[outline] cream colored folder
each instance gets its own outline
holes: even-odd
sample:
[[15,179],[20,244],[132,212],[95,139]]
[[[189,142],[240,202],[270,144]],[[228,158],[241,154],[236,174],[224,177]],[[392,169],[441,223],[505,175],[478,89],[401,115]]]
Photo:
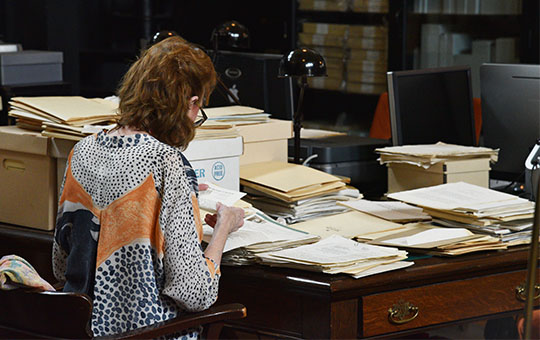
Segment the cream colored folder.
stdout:
[[249,185],[249,182],[286,193],[311,186],[340,181],[338,177],[332,175],[316,169],[301,165],[282,162],[263,162],[261,163],[255,163],[242,166],[240,170],[240,177],[244,182],[245,185]]
[[55,122],[62,122],[70,124],[78,124],[85,123],[89,121],[96,122],[97,119],[105,120],[106,119],[114,119],[117,117],[116,110],[116,104],[108,101],[95,99],[90,99],[78,96],[44,96],[42,97],[15,97],[11,100],[15,105],[19,105],[31,112],[44,115],[47,117],[53,117]]

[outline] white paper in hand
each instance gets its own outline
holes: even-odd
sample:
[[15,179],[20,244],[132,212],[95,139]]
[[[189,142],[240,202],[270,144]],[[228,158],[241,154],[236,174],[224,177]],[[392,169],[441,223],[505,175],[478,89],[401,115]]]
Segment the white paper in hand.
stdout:
[[219,202],[225,205],[229,206],[233,205],[245,195],[245,193],[228,189],[223,188],[216,185],[212,183],[204,183],[208,185],[208,189],[203,191],[199,191],[199,205],[201,209],[211,212],[215,212],[217,203]]

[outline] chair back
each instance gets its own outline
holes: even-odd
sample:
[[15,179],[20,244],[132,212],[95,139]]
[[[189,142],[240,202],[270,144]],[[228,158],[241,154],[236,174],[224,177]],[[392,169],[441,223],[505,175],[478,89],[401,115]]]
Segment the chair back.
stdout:
[[74,293],[33,291],[22,289],[16,289],[7,291],[0,290],[0,339],[12,338],[47,338],[88,339],[92,337],[89,322],[91,318],[92,303],[89,297],[83,294]]

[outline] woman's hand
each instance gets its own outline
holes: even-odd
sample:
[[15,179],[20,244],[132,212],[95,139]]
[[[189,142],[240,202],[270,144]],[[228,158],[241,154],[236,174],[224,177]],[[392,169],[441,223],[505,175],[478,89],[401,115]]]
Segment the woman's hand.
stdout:
[[240,208],[234,207],[230,207],[218,202],[216,206],[216,214],[207,214],[205,217],[205,222],[212,227],[217,228],[226,228],[227,234],[235,231],[239,229],[244,223],[244,210]]

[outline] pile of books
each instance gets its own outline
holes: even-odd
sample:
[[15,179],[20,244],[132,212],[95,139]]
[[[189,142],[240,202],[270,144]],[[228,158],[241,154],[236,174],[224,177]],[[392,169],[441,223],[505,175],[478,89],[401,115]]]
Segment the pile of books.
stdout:
[[316,169],[301,165],[281,162],[262,162],[242,166],[240,170],[240,183],[247,194],[246,200],[270,216],[280,219],[285,223],[294,223],[314,218],[349,211],[348,207],[338,205],[337,202],[362,197],[356,188],[347,187],[343,179]]
[[78,140],[103,128],[107,128],[114,124],[118,117],[117,113],[118,101],[99,98],[94,98],[90,99],[78,96],[55,96],[53,97],[15,97],[11,99],[9,103],[10,107],[8,114],[10,116],[16,118],[16,125],[22,128],[37,131],[41,131],[42,135],[74,140]]
[[389,194],[388,197],[397,200],[422,207],[426,213],[432,216],[434,222],[445,227],[460,228],[466,228],[474,232],[498,238],[508,246],[526,243],[530,242],[534,211],[534,202],[516,196],[463,182],[457,182]]

